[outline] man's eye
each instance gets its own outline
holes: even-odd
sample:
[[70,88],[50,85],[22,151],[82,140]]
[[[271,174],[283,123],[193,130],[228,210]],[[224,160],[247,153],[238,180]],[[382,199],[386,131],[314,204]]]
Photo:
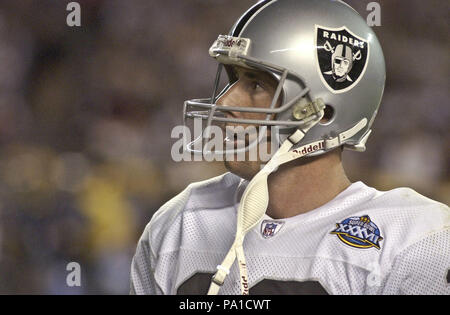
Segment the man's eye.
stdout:
[[254,80],[251,84],[251,88],[254,90],[261,89],[263,89],[263,87],[259,82],[255,81]]

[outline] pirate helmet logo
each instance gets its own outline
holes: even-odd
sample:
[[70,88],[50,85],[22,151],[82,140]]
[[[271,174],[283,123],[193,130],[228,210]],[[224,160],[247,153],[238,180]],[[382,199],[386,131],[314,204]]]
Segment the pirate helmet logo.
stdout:
[[324,84],[332,93],[343,93],[350,90],[359,83],[359,81],[363,76],[367,66],[369,55],[369,45],[367,41],[351,33],[345,26],[337,29],[323,27],[316,25],[316,40],[318,68],[319,73]]

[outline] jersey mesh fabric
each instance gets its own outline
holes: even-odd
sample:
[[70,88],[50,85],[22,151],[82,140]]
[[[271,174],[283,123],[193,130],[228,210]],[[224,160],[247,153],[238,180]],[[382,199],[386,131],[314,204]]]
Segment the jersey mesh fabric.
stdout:
[[[174,263],[177,259],[180,247],[179,242],[187,235],[193,244],[198,243],[198,232],[202,229],[195,225],[189,224],[190,220],[183,221],[182,213],[189,214],[185,210],[190,208],[199,209],[209,204],[219,208],[233,200],[233,196],[220,196],[220,191],[214,195],[207,187],[216,186],[229,189],[224,189],[225,194],[236,190],[241,179],[231,174],[227,174],[202,182],[191,184],[181,193],[162,206],[153,216],[150,222],[146,227],[138,243],[131,267],[130,294],[174,294],[166,289],[171,287],[174,271],[178,269]],[[203,198],[189,198],[193,190]],[[203,242],[209,238],[203,238]],[[224,201],[223,205],[220,201]]]
[[446,278],[450,268],[450,228],[444,230],[430,235],[409,247],[399,254],[395,261],[387,283],[385,287],[384,294],[400,294],[417,295],[428,294],[432,295],[437,294],[450,294],[450,286]]
[[155,287],[156,283],[153,277],[155,272],[150,268],[154,263],[150,256],[150,251],[149,244],[142,237],[137,246],[136,253],[133,259],[132,265],[131,278],[131,283],[130,294],[143,294],[144,292],[147,294],[154,294],[161,293],[160,291],[158,292]]
[[[450,221],[448,207],[424,197],[409,189],[402,188],[387,192],[380,192],[361,183],[357,182],[326,204],[310,212],[282,220],[283,226],[272,238],[263,238],[260,223],[245,237],[244,248],[248,266],[250,288],[265,279],[285,281],[317,281],[329,294],[347,294],[446,293],[450,293],[444,283],[436,284],[433,290],[429,288],[435,281],[430,279],[445,279],[444,269],[449,267],[449,256],[448,231],[444,232]],[[191,185],[185,191],[161,208],[154,216],[141,237],[132,265],[131,276],[131,292],[139,294],[176,294],[178,287],[197,273],[214,273],[218,264],[222,261],[234,240],[237,202],[245,183],[238,177],[229,173],[208,181]],[[350,217],[360,217],[367,215],[380,228],[382,238],[380,249],[372,248],[363,249],[350,246],[331,233],[339,222]],[[235,262],[219,294],[240,294],[239,272]],[[425,271],[418,272],[422,268],[429,268]]]

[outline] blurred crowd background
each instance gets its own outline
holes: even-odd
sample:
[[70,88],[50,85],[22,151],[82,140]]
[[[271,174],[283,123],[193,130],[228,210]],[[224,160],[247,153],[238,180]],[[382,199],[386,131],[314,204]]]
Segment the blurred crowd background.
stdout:
[[[113,294],[128,294],[130,264],[138,240],[145,226],[157,209],[191,182],[221,174],[225,171],[221,163],[186,162],[176,163],[171,160],[170,149],[175,140],[170,138],[171,128],[182,123],[182,106],[185,99],[210,96],[217,63],[208,56],[208,48],[219,34],[227,33],[237,17],[256,0],[81,0],[81,27],[68,27],[66,23],[68,1],[58,0],[0,0],[0,293]],[[449,65],[449,2],[440,0],[380,1],[382,26],[375,28],[385,51],[388,75],[384,100],[365,154],[345,152],[345,166],[353,181],[360,180],[381,190],[405,185],[446,204],[450,204]],[[81,265],[81,287],[68,287],[66,265],[73,260]],[[367,1],[346,1],[365,17]]]

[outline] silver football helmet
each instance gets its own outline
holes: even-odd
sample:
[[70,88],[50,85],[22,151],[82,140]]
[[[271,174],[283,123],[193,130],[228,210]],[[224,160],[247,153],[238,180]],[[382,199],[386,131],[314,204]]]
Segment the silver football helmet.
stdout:
[[[184,103],[184,119],[200,118],[210,126],[213,122],[243,124],[253,124],[265,128],[270,128],[279,146],[292,134],[310,121],[314,115],[322,114],[326,119],[314,125],[299,142],[294,144],[292,150],[303,147],[308,144],[323,141],[318,150],[314,150],[309,155],[320,155],[339,146],[363,152],[382,98],[385,82],[385,62],[381,46],[374,32],[357,12],[344,2],[335,0],[264,0],[257,3],[238,19],[228,35],[220,35],[208,52],[219,62],[212,98],[189,100]],[[217,99],[231,86],[232,82],[222,91],[218,91],[220,76],[224,65],[237,65],[268,72],[278,80],[279,84],[270,108],[260,108],[221,106],[216,104]],[[238,119],[226,114],[233,111],[266,113],[266,119],[258,120]],[[281,107],[275,107],[278,97],[282,97]],[[193,151],[191,142],[187,149]]]

